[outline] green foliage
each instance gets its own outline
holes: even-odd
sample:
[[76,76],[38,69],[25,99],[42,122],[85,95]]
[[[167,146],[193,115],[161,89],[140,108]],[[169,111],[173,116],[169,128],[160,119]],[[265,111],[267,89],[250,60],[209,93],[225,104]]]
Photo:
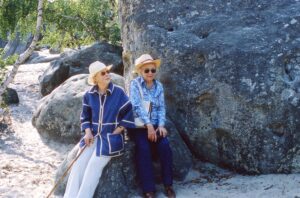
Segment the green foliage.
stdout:
[[[22,26],[27,28],[24,29],[17,26],[20,24],[24,24],[25,19],[28,17],[36,15],[36,13],[38,1],[30,0],[0,0],[0,33],[2,38],[6,38],[6,34],[9,32],[14,34],[15,31],[24,32],[28,29],[28,26]],[[27,21],[30,23],[33,21]]]
[[18,57],[18,56],[19,55],[15,54],[11,56],[10,56],[5,59],[5,65],[13,65],[16,61]]
[[[0,68],[2,69],[9,65],[13,65],[17,59],[18,57],[18,55],[16,54],[13,55],[8,57],[4,59],[0,58]],[[0,48],[0,57],[2,57],[3,53],[3,48]]]
[[[57,0],[52,3],[48,3],[46,7],[45,16],[46,26],[50,26],[50,24],[55,24],[56,29],[60,34],[65,36],[68,34],[72,40],[87,40],[84,38],[88,37],[94,41],[104,40],[109,41],[113,43],[117,43],[120,39],[120,31],[119,26],[117,22],[117,11],[113,2],[108,0],[79,0],[75,1],[69,0]],[[67,39],[67,37],[63,37],[63,39]]]
[[[19,56],[15,54],[11,56],[10,56],[5,59],[0,58],[0,83],[2,83],[3,77],[4,77],[7,70],[7,66],[12,65],[15,63],[18,57]],[[2,57],[3,53],[3,48],[0,48],[0,57]]]
[[[96,41],[107,41],[116,44],[120,42],[120,30],[117,17],[117,9],[116,0],[55,0],[53,1],[45,1],[43,17],[44,24],[42,34],[42,44],[49,44],[56,47],[77,47],[81,45],[89,44]],[[20,32],[23,36],[30,32],[34,33],[36,22],[36,12],[38,1],[32,0],[0,0],[0,37],[5,38],[8,31],[13,36],[15,32]]]
[[[56,28],[51,28],[47,27],[47,31],[45,31],[43,35],[43,39],[40,42],[40,44],[49,44],[53,47],[63,48],[67,47],[70,48],[74,48],[78,47],[82,45],[87,45],[95,41],[93,38],[85,33],[86,34],[79,35],[79,33],[76,33],[75,36],[72,35],[68,32],[61,32],[56,30]],[[50,29],[55,29],[55,31],[54,31]]]

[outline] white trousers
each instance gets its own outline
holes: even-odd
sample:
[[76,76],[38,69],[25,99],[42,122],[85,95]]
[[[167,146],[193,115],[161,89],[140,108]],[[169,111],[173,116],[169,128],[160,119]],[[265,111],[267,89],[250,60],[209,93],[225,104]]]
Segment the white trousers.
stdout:
[[111,157],[105,156],[96,156],[96,143],[97,139],[95,139],[94,143],[90,146],[86,148],[77,160],[73,165],[70,175],[68,179],[66,190],[63,198],[92,198],[97,186],[102,173],[103,169],[107,164],[110,161]]

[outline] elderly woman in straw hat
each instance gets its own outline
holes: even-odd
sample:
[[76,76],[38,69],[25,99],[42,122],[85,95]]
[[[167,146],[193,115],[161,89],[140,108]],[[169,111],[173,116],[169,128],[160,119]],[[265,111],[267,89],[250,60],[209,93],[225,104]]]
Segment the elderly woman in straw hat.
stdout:
[[127,96],[122,88],[110,82],[111,78],[109,72],[112,66],[108,66],[98,61],[96,61],[89,66],[89,72],[88,83],[93,85],[84,95],[82,103],[81,124],[81,129],[85,134],[79,144],[80,147],[87,146],[76,162],[74,164],[71,171],[64,196],[66,198],[89,198],[93,197],[94,192],[101,176],[103,168],[105,167],[112,157],[120,156],[122,154],[124,147],[124,138],[122,132],[125,128],[130,128],[135,127],[133,120],[132,106]]
[[[151,150],[153,149],[157,151],[161,163],[162,173],[162,177],[166,192],[167,197],[175,197],[175,193],[172,188],[172,154],[167,137],[168,133],[165,127],[165,116],[166,112],[165,107],[163,86],[159,81],[155,79],[157,72],[160,66],[160,60],[158,59],[154,60],[149,54],[144,54],[135,60],[135,70],[139,75],[138,77],[131,81],[130,88],[130,99],[132,104],[135,121],[138,119],[142,122],[142,126],[138,125],[136,129],[132,130],[131,134],[136,144],[136,155],[138,174],[144,194],[144,197],[155,197],[155,185],[154,178],[151,155]],[[150,104],[150,109],[146,104]]]

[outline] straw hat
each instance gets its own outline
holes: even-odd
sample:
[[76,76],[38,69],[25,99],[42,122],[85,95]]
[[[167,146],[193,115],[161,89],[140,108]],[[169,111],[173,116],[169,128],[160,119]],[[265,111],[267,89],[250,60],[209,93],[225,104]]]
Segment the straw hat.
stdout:
[[142,55],[138,58],[135,60],[135,72],[138,72],[141,67],[146,64],[151,63],[155,64],[156,68],[159,68],[161,64],[161,60],[160,59],[156,59],[154,60],[151,55],[147,54],[144,54]]
[[107,66],[103,63],[99,61],[96,61],[92,63],[89,66],[89,70],[88,83],[91,85],[95,85],[93,79],[96,74],[101,71],[105,69],[110,70],[112,66],[112,65]]

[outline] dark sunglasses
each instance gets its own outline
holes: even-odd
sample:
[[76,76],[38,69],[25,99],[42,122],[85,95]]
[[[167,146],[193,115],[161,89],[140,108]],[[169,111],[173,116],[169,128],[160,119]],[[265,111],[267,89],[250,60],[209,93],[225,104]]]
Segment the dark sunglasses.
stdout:
[[102,71],[101,74],[103,76],[110,73],[110,70],[105,70],[107,71]]
[[146,69],[145,68],[144,73],[149,73],[151,70],[151,73],[156,73],[156,69]]

